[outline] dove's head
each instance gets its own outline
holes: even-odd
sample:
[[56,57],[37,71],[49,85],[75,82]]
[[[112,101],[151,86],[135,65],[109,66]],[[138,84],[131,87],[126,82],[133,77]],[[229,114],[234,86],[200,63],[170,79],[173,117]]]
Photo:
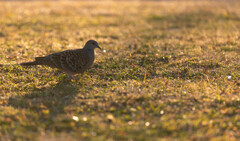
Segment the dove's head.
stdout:
[[84,49],[93,49],[93,51],[96,47],[97,48],[101,49],[98,44],[95,40],[91,40],[87,41],[87,42],[84,47]]

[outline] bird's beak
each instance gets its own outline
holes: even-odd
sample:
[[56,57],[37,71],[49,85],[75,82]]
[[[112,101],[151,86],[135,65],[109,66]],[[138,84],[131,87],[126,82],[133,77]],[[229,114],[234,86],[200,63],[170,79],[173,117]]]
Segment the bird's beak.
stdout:
[[97,47],[101,50],[103,49],[98,46]]

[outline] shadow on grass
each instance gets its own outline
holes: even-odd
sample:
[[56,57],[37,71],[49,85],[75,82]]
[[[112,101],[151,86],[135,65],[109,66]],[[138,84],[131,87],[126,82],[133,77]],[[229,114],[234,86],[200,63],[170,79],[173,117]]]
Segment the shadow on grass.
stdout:
[[55,85],[38,89],[37,88],[32,91],[32,92],[28,94],[22,95],[13,96],[9,98],[8,105],[13,107],[16,109],[25,109],[29,111],[37,113],[40,117],[40,119],[52,119],[60,114],[61,114],[65,113],[64,108],[69,105],[74,104],[74,99],[78,92],[78,91],[77,87],[71,84],[71,82],[62,81]]
[[216,76],[216,71],[222,67],[217,61],[211,61],[201,59],[191,58],[187,59],[187,61],[181,62],[176,62],[174,57],[170,58],[166,55],[161,57],[157,57],[148,55],[147,57],[141,56],[136,56],[138,57],[133,56],[132,58],[110,59],[103,62],[99,62],[94,65],[91,70],[87,71],[89,75],[94,75],[97,69],[100,80],[104,80],[111,81],[115,80],[119,81],[124,80],[134,80],[143,81],[146,79],[158,78],[163,77],[174,79],[201,79],[206,77],[206,75],[214,77]]
[[[162,76],[165,77],[171,78],[192,79],[199,79],[204,78],[208,70],[210,70],[210,74],[208,71],[208,75],[213,76],[213,78],[216,74],[213,70],[217,71],[216,70],[222,66],[217,62],[205,61],[200,63],[197,61],[193,60],[189,60],[181,63],[173,63],[169,65],[168,64],[169,71],[166,71],[162,73]],[[171,69],[171,68],[175,68],[176,69]]]
[[95,64],[88,72],[89,75],[93,75],[96,73],[96,69],[97,70],[99,77],[100,80],[106,80],[110,81],[117,80],[117,81],[124,80],[136,80],[143,81],[146,77],[146,75],[153,77],[157,77],[158,76],[156,73],[156,68],[154,67],[158,67],[161,64],[166,64],[169,62],[168,58],[161,57],[155,58],[151,56],[152,57],[147,57],[123,58],[119,58],[115,59],[111,58],[105,61],[96,63]]

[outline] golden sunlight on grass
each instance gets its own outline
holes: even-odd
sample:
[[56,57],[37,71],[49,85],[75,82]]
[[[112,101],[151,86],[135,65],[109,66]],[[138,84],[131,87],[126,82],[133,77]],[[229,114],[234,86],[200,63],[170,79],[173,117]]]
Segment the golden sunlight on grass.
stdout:
[[[167,140],[237,140],[240,136],[240,64],[240,1],[205,1],[137,2],[46,2],[42,1],[34,2],[0,2],[0,65],[0,132],[0,140],[100,140],[156,140],[160,139]],[[93,67],[83,75],[77,75],[80,80],[72,81],[66,81],[66,75],[54,69],[40,66],[25,68],[14,64],[31,60],[35,57],[69,49],[81,48],[88,39],[95,39],[103,47],[103,51],[96,50],[96,58]]]

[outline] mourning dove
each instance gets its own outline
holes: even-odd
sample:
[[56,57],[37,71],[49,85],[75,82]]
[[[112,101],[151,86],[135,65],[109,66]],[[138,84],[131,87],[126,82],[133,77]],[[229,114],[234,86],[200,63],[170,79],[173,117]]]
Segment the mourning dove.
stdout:
[[22,63],[19,65],[25,66],[40,65],[44,65],[49,66],[52,68],[57,68],[61,70],[67,74],[70,79],[74,78],[72,76],[72,75],[85,72],[86,70],[90,68],[94,61],[94,49],[97,48],[101,49],[96,41],[92,40],[89,40],[82,49],[68,50],[62,52],[54,53],[44,57],[37,57],[36,56],[35,61]]

